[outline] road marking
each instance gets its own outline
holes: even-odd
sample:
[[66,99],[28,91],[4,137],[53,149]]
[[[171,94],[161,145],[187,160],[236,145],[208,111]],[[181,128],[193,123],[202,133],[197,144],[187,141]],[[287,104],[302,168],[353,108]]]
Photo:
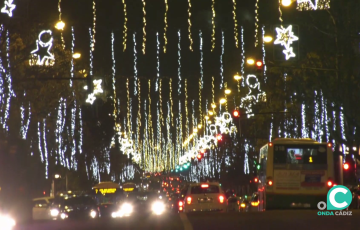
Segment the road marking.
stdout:
[[187,217],[186,213],[180,213],[180,217],[182,221],[184,226],[184,230],[193,230],[193,228],[188,218]]

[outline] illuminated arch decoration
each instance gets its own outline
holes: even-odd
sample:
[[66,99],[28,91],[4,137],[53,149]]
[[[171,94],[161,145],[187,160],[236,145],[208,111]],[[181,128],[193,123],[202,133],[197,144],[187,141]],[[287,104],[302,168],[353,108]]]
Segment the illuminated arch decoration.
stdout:
[[293,57],[296,57],[295,52],[294,54],[293,49],[291,46],[294,41],[298,41],[300,39],[296,36],[295,36],[292,30],[292,25],[290,25],[286,28],[282,27],[283,26],[275,28],[276,30],[277,35],[276,39],[274,42],[275,45],[280,45],[284,47],[285,48],[283,51],[286,60],[288,60]]
[[300,11],[306,11],[317,10],[321,10],[330,9],[330,0],[297,0],[297,10]]
[[5,0],[4,5],[5,6],[1,9],[1,13],[5,13],[8,14],[9,17],[12,17],[13,15],[13,10],[17,7],[15,6],[17,5],[13,4],[13,0]]
[[[49,66],[53,66],[54,64],[54,60],[55,60],[54,56],[50,51],[53,45],[53,41],[52,32],[51,30],[45,30],[39,33],[38,39],[36,42],[37,48],[31,52],[32,56],[32,58],[28,61],[31,66],[36,65],[43,66],[41,65]],[[48,34],[50,37],[49,41],[43,41],[42,38],[44,34]]]
[[[252,114],[252,106],[254,102],[257,103],[260,101],[266,101],[266,93],[261,90],[260,83],[256,75],[247,75],[246,82],[247,87],[248,85],[249,91],[247,95],[247,96],[241,99],[241,107],[246,109],[247,117],[249,118],[255,114]],[[253,82],[250,81],[252,80]]]

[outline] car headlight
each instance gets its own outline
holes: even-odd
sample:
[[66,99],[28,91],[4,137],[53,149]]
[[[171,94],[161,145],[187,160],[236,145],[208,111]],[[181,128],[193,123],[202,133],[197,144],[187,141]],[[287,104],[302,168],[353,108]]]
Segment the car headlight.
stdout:
[[15,220],[10,217],[6,216],[0,215],[0,229],[3,230],[3,229],[6,230],[12,230],[13,228],[16,224]]
[[50,215],[53,217],[57,217],[59,214],[59,210],[57,209],[51,209],[50,211]]
[[152,204],[152,209],[153,213],[157,215],[161,215],[165,210],[165,206],[163,202],[157,201]]
[[97,216],[97,212],[95,210],[91,210],[90,213],[91,218],[95,218]]
[[124,215],[128,215],[132,213],[133,209],[132,205],[127,203],[125,203],[121,206],[120,213]]

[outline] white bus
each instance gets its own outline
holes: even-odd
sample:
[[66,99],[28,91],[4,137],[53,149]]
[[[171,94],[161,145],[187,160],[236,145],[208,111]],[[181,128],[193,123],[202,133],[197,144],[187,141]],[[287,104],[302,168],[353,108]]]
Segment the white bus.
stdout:
[[263,211],[271,209],[308,208],[316,208],[319,201],[326,201],[328,190],[335,185],[335,175],[334,158],[331,143],[320,143],[310,139],[278,138],[267,144],[260,149],[259,159],[258,184],[258,207],[259,211]]

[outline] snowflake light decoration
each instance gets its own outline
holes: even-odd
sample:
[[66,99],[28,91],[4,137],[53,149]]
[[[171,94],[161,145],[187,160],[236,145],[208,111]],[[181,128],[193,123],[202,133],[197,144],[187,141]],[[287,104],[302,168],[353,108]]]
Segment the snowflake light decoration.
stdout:
[[330,1],[332,0],[297,0],[297,10],[302,11],[319,10],[331,9],[330,8]]
[[[35,57],[36,61],[34,64],[33,59],[30,59],[29,65],[53,65],[55,60],[54,56],[50,51],[52,47],[53,43],[52,31],[50,30],[45,30],[39,33],[38,39],[36,42],[37,48],[30,53]],[[48,41],[43,41],[43,35],[44,35],[47,34],[51,37]]]
[[257,103],[260,101],[266,101],[266,93],[261,90],[260,83],[258,79],[255,75],[247,75],[246,82],[247,87],[248,85],[249,90],[248,94],[243,98],[241,100],[241,107],[246,109],[247,116],[248,118],[255,115],[252,114],[252,105],[254,102]]
[[5,0],[4,4],[5,4],[3,8],[1,9],[1,13],[5,13],[8,14],[9,17],[12,17],[13,16],[13,12],[12,14],[13,10],[17,7],[15,6],[17,5],[13,4],[13,0]]

